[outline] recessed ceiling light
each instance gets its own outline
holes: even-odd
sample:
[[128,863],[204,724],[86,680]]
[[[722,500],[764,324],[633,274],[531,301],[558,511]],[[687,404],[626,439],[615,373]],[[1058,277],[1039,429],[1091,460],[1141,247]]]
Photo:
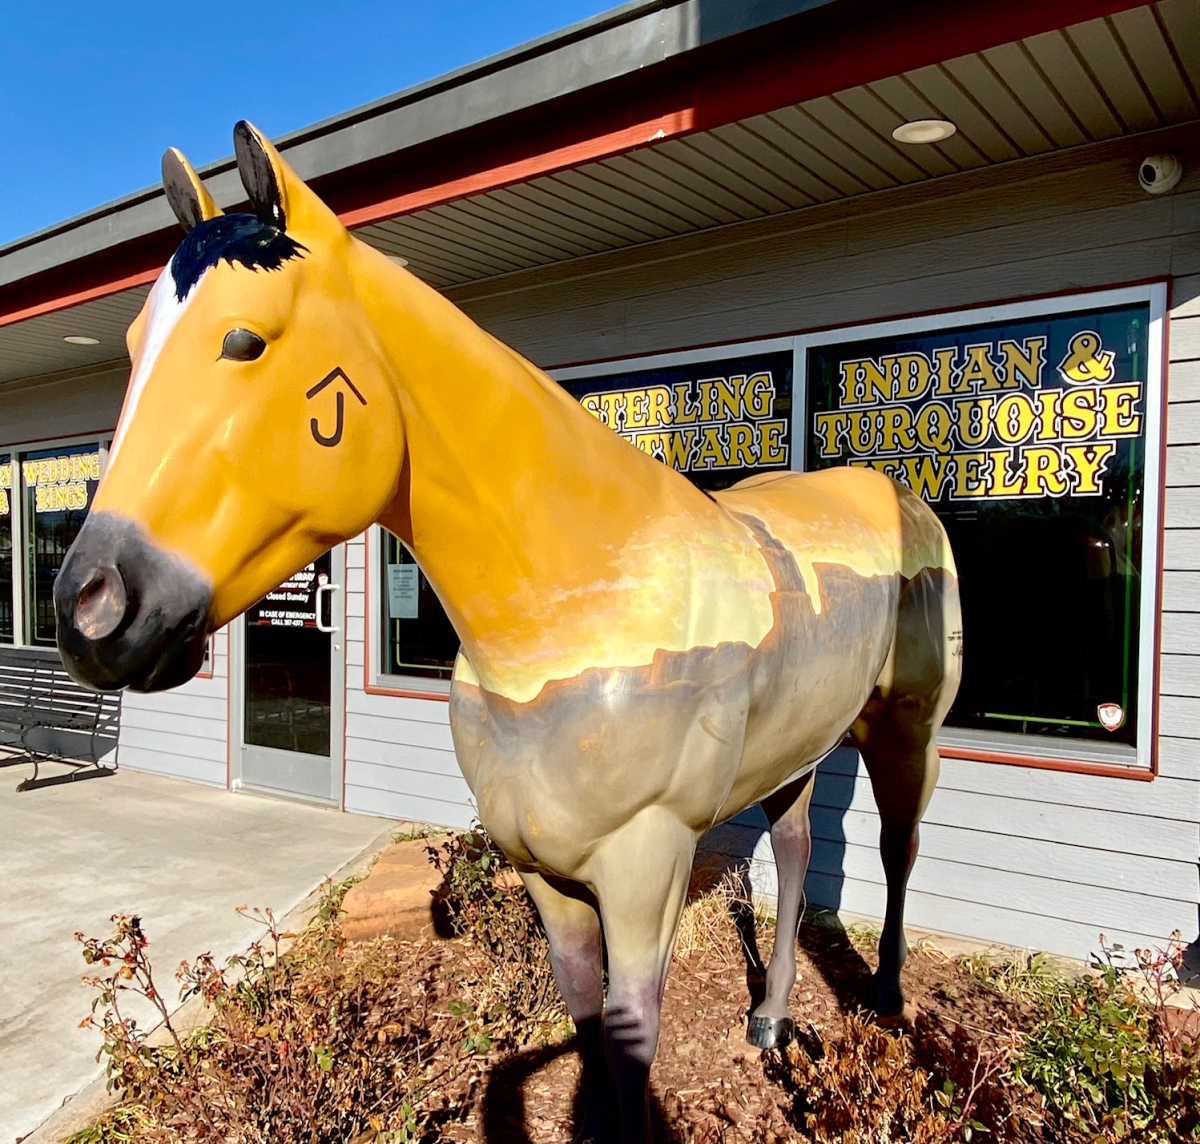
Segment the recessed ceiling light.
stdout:
[[908,144],[926,144],[939,142],[953,136],[957,129],[952,122],[934,119],[908,121],[894,129],[892,136],[896,141]]
[[407,267],[409,264],[409,260],[403,256],[392,254],[388,254],[387,256],[392,262],[401,267]]
[[83,346],[92,346],[100,344],[100,340],[94,337],[82,335],[68,335],[63,338],[63,341],[69,344]]

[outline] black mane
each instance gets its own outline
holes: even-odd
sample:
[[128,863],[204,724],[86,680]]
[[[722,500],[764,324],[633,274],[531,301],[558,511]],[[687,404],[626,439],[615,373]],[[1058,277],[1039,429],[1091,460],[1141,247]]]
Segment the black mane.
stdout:
[[286,260],[302,255],[308,249],[277,228],[263,223],[255,214],[233,213],[220,215],[200,223],[188,231],[170,263],[177,301],[182,302],[204,273],[223,259],[231,265],[240,264],[252,270],[278,271]]

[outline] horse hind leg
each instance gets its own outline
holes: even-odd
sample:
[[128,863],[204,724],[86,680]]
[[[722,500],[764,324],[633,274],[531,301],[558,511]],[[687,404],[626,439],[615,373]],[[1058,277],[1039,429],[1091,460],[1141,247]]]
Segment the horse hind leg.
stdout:
[[898,1016],[905,1009],[900,975],[908,954],[903,925],[907,884],[919,848],[919,825],[937,781],[940,765],[936,736],[957,692],[960,674],[961,626],[956,584],[950,575],[925,571],[906,585],[900,601],[894,647],[874,692],[850,731],[866,765],[881,820],[880,851],[887,889],[885,919],[879,942],[879,966],[872,979],[868,1005],[881,1016]]
[[747,1043],[759,1049],[782,1048],[794,1037],[794,1023],[789,1010],[789,997],[796,978],[796,936],[804,907],[804,884],[811,853],[809,809],[813,788],[813,776],[812,771],[764,799],[762,805],[770,824],[770,833],[778,880],[776,937],[767,971],[765,997],[748,1018]]
[[[887,890],[885,917],[878,945],[879,963],[871,982],[867,1005],[881,1016],[897,1016],[903,1012],[904,1002],[900,976],[908,954],[903,925],[908,880],[919,850],[919,823],[937,778],[940,763],[935,744],[899,743],[886,744],[870,740],[864,743],[856,737],[873,786],[881,821],[879,846]],[[892,731],[895,726],[885,719],[875,723],[875,733]]]

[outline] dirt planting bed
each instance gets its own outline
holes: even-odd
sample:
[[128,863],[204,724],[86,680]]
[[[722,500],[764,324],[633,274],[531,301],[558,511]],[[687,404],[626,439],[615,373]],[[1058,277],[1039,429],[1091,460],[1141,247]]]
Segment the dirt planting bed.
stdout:
[[[1200,1061],[1181,1021],[1163,1022],[1157,999],[1138,994],[1115,972],[1072,981],[1034,960],[953,959],[921,945],[912,951],[903,978],[914,1012],[885,1029],[858,1008],[873,966],[873,934],[808,921],[799,935],[799,974],[792,1001],[798,1039],[784,1052],[759,1053],[744,1043],[747,1012],[763,986],[763,966],[776,932],[728,879],[695,887],[685,915],[666,993],[652,1092],[657,1139],[662,1142],[798,1141],[813,1144],[967,1141],[1200,1141]],[[442,1140],[478,1144],[570,1141],[574,1135],[580,1071],[571,1028],[548,971],[547,949],[528,899],[480,834],[453,837],[431,850],[441,880],[437,911],[445,937],[417,926],[417,937],[347,939],[334,893],[314,925],[280,957],[270,923],[263,943],[227,970],[200,959],[183,981],[208,1001],[209,1021],[154,1048],[118,1019],[100,1020],[114,1083],[124,1102],[73,1144],[115,1144],[116,1140],[376,1144]],[[150,969],[140,930],[125,923],[124,937],[90,945],[110,999],[148,986]]]

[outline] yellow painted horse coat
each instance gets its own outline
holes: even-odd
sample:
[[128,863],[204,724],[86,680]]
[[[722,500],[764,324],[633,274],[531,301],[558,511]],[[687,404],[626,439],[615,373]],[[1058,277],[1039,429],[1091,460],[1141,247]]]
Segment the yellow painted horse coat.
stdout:
[[[911,494],[878,473],[848,469],[758,477],[711,497],[604,428],[540,371],[474,325],[447,300],[349,234],[253,127],[235,129],[238,165],[255,213],[223,215],[180,154],[164,157],[164,187],[187,234],[128,334],[134,369],[107,471],[54,590],[61,652],[75,677],[100,688],[175,686],[199,669],[206,637],[323,551],[379,522],[403,539],[436,589],[462,641],[449,707],[456,751],[484,824],[521,872],[550,936],[554,969],[577,1027],[586,1088],[580,1138],[645,1140],[648,1078],[667,967],[697,839],[708,827],[762,801],[779,867],[779,932],[795,933],[809,851],[808,806],[815,764],[850,732],[864,757],[880,809],[888,903],[871,1003],[883,1013],[900,1010],[904,888],[916,852],[918,823],[937,776],[936,734],[958,686],[961,637],[954,564],[937,518]],[[792,1033],[786,1002],[795,976],[795,942],[778,941],[747,1035],[756,1046],[781,1045]]]

